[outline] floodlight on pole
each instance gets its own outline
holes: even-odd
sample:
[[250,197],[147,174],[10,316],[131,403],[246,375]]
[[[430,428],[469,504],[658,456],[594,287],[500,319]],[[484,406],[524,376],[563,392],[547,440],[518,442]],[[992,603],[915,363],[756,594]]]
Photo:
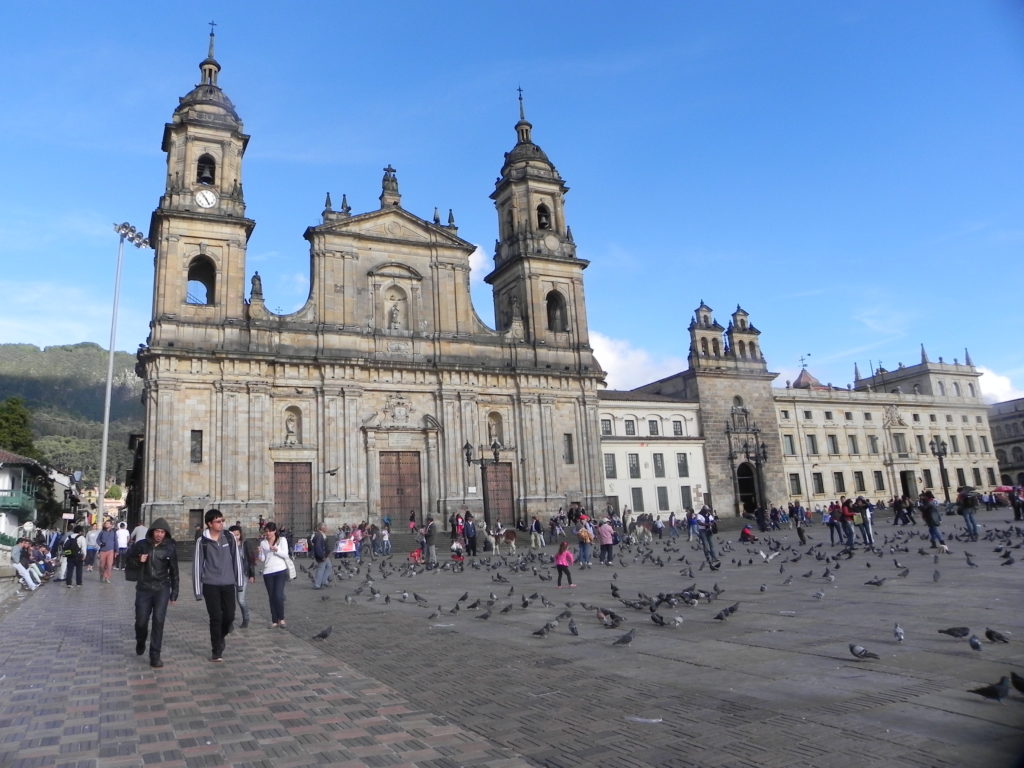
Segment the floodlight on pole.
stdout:
[[116,331],[124,247],[125,241],[138,248],[149,248],[149,242],[141,232],[127,222],[114,225],[114,231],[119,235],[116,267],[107,374],[105,395],[98,500],[97,504],[101,521],[103,515],[106,490],[106,474],[113,374],[114,359],[116,346]]

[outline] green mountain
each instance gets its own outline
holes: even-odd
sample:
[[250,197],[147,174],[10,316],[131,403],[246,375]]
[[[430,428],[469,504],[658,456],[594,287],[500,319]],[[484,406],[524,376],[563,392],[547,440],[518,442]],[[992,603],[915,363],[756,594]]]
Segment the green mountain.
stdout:
[[[32,414],[32,428],[35,446],[50,465],[65,471],[83,470],[85,485],[95,484],[98,480],[102,438],[102,424],[108,360],[108,352],[93,342],[42,348],[26,344],[0,344],[0,400],[15,396],[23,398]],[[128,448],[128,435],[143,432],[144,409],[141,403],[142,382],[134,373],[135,355],[116,351],[111,402],[110,438],[108,449],[108,476],[122,483],[131,463],[131,454]]]

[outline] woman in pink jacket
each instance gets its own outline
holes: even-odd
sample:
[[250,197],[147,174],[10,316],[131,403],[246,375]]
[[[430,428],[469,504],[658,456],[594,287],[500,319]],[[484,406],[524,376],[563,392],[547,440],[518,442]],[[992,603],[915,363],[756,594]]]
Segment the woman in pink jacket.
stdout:
[[609,520],[605,519],[597,529],[597,538],[600,543],[600,550],[599,561],[609,566],[612,564],[613,556],[613,551],[614,531]]
[[569,587],[575,587],[569,568],[574,562],[574,558],[572,553],[569,549],[568,541],[564,540],[559,544],[559,549],[554,560],[558,576],[557,584],[557,588],[562,588],[562,578],[564,573],[567,579]]

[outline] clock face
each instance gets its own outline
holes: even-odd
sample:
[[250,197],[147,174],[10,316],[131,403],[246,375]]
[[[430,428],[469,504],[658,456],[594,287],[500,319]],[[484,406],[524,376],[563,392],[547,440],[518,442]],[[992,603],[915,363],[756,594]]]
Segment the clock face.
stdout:
[[559,240],[556,236],[552,234],[548,234],[544,239],[544,243],[549,250],[553,251],[557,250],[559,244]]
[[202,208],[211,208],[217,204],[218,200],[217,194],[212,189],[201,189],[195,193],[195,202]]

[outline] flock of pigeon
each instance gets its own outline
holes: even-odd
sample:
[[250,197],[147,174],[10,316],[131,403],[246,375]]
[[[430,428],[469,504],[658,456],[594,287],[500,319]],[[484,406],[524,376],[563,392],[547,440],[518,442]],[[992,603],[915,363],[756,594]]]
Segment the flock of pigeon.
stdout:
[[[655,552],[654,545],[625,544],[619,547],[618,568],[611,573],[610,593],[618,608],[644,614],[655,627],[681,627],[685,618],[674,610],[714,605],[724,591],[716,582],[711,589],[700,589],[695,582],[682,589],[625,597],[618,583],[619,569],[639,565],[676,570],[685,579],[694,579],[695,569],[682,549],[683,540],[666,539]],[[466,562],[470,569],[489,572],[494,588],[504,593],[500,598],[495,592],[471,602],[469,591],[463,593],[449,609],[438,604],[427,616],[428,622],[472,611],[478,621],[528,609],[536,603],[548,610],[557,606],[539,591],[517,596],[513,577],[535,578],[541,583],[552,580],[552,556],[545,552],[513,555],[485,557]],[[723,541],[719,547],[723,558],[731,555],[731,565],[737,568],[764,566],[778,559],[778,573],[785,576],[779,588],[792,588],[798,583],[787,570],[802,571],[795,577],[835,586],[840,571],[851,568],[856,552],[848,549],[830,551],[823,543],[797,547],[767,535],[755,546]],[[358,601],[410,604],[429,611],[433,603],[415,591],[404,589],[385,591],[380,582],[390,578],[413,578],[425,573],[442,573],[451,569],[445,565],[430,572],[416,562],[399,563],[392,556],[371,564],[354,566],[346,561],[335,566],[334,577],[341,581],[359,581],[343,598],[350,605]],[[863,583],[866,588],[883,589],[888,581],[908,578],[912,569],[899,561],[914,552],[930,561],[933,582],[941,581],[940,561],[952,555],[947,547],[931,551],[918,543],[928,538],[909,528],[895,529],[863,556],[865,568],[881,570],[892,557],[892,575],[877,575]],[[580,609],[579,617],[593,616],[601,629],[618,629],[629,620],[614,609],[582,600],[564,602],[564,608],[531,634],[544,639],[564,622],[570,635],[580,636],[581,629],[574,611]],[[993,545],[1002,565],[1014,564],[1013,553],[1024,545],[1024,527],[1012,526],[1004,529],[989,527],[983,540]],[[996,683],[968,690],[974,694],[1000,702],[1009,696],[1011,685],[1024,694],[1024,677],[1013,672]],[[980,653],[984,643],[968,626],[937,630],[956,639],[965,639],[972,650]],[[849,653],[861,662],[880,657],[858,643],[849,643]],[[983,636],[993,645],[1010,643],[1009,632],[986,628]],[[635,626],[613,639],[611,646],[628,646],[638,634]],[[739,601],[718,610],[712,618],[723,623],[739,610]],[[892,631],[897,644],[903,644],[907,633],[897,621]],[[974,555],[963,552],[968,568],[979,568]],[[334,626],[327,626],[313,638],[326,640]],[[823,601],[828,594],[820,588],[809,596]],[[696,571],[703,571],[707,564],[702,559]],[[769,584],[761,583],[760,592],[769,591]],[[824,571],[819,573],[815,563],[823,563]]]

